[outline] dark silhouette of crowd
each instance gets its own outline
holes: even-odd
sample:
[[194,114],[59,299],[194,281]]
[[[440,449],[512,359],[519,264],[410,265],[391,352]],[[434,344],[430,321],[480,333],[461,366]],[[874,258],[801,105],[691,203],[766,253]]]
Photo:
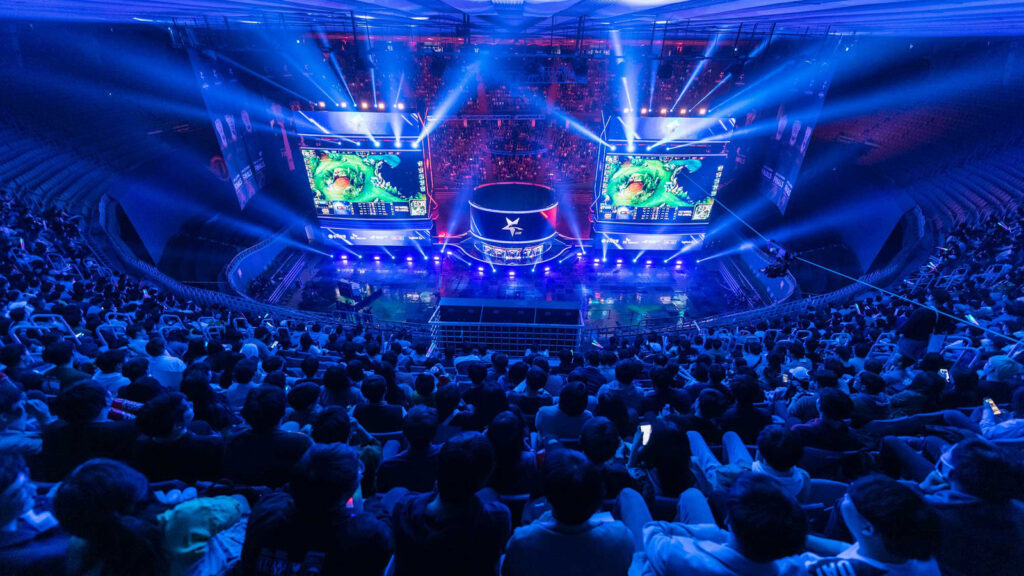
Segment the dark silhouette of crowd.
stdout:
[[1024,567],[1024,402],[1018,341],[1024,328],[1021,213],[959,227],[950,232],[922,272],[888,293],[808,309],[797,316],[697,331],[610,338],[577,350],[538,350],[518,359],[467,342],[462,350],[439,350],[413,334],[251,317],[186,301],[147,281],[99,267],[75,220],[58,209],[32,207],[10,190],[0,198],[0,289],[4,306],[0,335],[0,574],[151,575],[544,575],[549,574],[1012,575]]

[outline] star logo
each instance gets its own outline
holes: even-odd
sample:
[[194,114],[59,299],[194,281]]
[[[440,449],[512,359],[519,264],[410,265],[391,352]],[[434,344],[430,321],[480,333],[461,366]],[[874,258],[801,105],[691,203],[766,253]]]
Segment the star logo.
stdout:
[[521,233],[523,229],[516,225],[518,225],[520,218],[513,220],[506,217],[506,226],[501,229],[510,231],[510,237],[514,237],[517,233]]

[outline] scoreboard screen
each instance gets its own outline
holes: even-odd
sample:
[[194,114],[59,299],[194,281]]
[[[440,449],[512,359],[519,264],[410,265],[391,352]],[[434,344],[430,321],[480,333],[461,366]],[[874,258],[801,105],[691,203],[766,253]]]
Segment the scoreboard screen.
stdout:
[[322,219],[426,219],[430,217],[424,170],[423,153],[419,150],[397,151],[329,149],[325,148],[302,148],[301,152],[318,217]]
[[654,222],[669,223],[704,222],[708,220],[721,179],[726,155],[687,155],[620,153],[608,152],[605,157],[598,190],[597,213],[598,222]]

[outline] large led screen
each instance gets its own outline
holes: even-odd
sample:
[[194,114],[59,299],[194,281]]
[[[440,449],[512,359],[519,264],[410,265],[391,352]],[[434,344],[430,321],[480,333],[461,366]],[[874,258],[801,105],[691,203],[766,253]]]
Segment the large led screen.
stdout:
[[301,152],[319,218],[335,219],[426,219],[430,216],[424,174],[422,151],[361,151],[318,148],[302,148]]
[[600,222],[704,222],[709,218],[721,178],[724,165],[724,156],[699,156],[608,153],[605,157],[599,193],[597,214]]

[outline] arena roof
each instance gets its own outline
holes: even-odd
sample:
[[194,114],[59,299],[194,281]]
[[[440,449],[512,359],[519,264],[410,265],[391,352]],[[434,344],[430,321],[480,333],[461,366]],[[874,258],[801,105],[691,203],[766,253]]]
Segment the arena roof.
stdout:
[[386,33],[401,33],[400,27],[417,27],[425,31],[442,26],[464,26],[467,16],[472,34],[543,35],[555,28],[574,29],[583,16],[587,34],[610,28],[656,29],[658,25],[722,31],[759,26],[762,31],[776,24],[779,32],[820,34],[824,32],[894,35],[1014,35],[1024,33],[1024,2],[1009,0],[796,0],[781,2],[757,0],[376,0],[9,0],[0,4],[0,18],[35,20],[172,23],[218,27],[273,25],[343,27],[358,21]]

